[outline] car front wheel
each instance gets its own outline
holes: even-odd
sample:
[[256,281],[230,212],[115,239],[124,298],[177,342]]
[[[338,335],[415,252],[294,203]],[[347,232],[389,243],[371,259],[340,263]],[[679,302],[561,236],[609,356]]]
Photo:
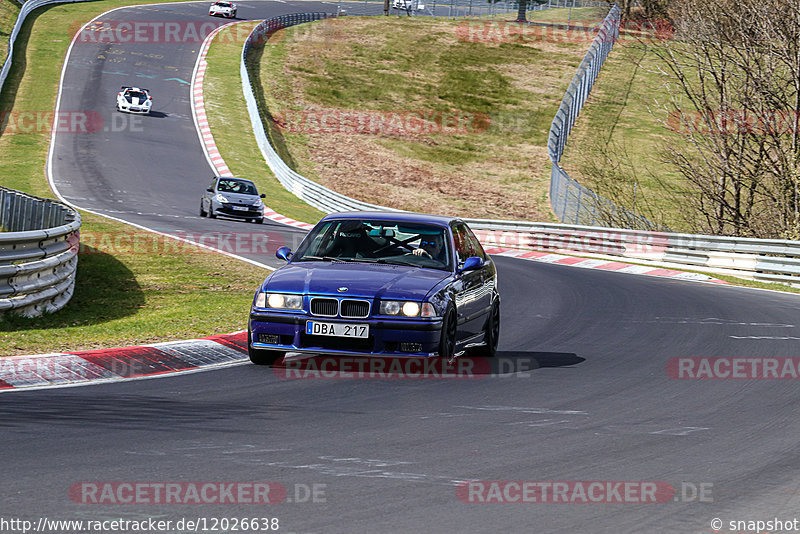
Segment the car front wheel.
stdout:
[[455,354],[456,339],[457,321],[455,309],[451,304],[445,312],[441,333],[439,348],[439,356],[449,361],[453,359]]

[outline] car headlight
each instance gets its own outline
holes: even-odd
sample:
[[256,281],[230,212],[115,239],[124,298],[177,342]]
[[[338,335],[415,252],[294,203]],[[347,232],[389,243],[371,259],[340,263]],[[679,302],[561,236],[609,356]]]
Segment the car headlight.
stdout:
[[303,300],[301,295],[259,292],[256,298],[255,307],[281,309],[302,310]]
[[228,201],[228,199],[221,194],[217,194],[215,197],[215,199],[219,202],[223,203],[227,203]]
[[383,315],[400,315],[408,317],[435,317],[436,313],[435,309],[431,303],[425,302],[421,303],[413,301],[382,301],[380,305],[380,313]]
[[253,206],[258,207],[262,207],[263,205],[263,203],[261,199],[259,199],[254,202]]

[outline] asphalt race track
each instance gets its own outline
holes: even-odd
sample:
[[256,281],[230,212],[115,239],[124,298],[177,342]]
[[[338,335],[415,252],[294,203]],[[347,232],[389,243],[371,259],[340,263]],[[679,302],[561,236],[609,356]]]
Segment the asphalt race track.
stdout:
[[[178,40],[168,39],[162,28],[160,39],[153,33],[140,40],[127,36],[132,42],[110,42],[86,29],[74,43],[64,75],[59,110],[68,117],[71,111],[89,114],[87,133],[69,131],[55,135],[51,180],[65,199],[76,206],[154,229],[163,233],[196,238],[216,233],[238,237],[241,243],[233,253],[275,266],[281,262],[274,257],[274,249],[285,244],[295,247],[305,232],[268,222],[261,226],[233,220],[200,218],[198,200],[214,174],[205,157],[194,124],[190,102],[190,82],[202,39],[214,28],[231,21],[207,16],[209,2],[134,7],[112,11],[97,19],[116,29],[120,23],[139,22],[179,23]],[[238,2],[238,19],[262,19],[283,14],[304,11],[335,11],[335,4],[300,2]],[[147,87],[153,96],[153,111],[149,117],[115,112],[116,92],[124,85]],[[249,243],[254,233],[269,237],[268,254],[263,253],[265,247]],[[215,247],[217,240],[210,238],[205,243]]]
[[[504,308],[498,374],[469,379],[285,379],[269,368],[245,365],[221,371],[108,385],[13,393],[0,396],[0,446],[4,452],[2,515],[61,519],[223,517],[278,517],[286,532],[710,532],[709,520],[790,517],[798,510],[797,386],[792,380],[675,380],[664,369],[669,358],[689,356],[734,356],[755,358],[796,355],[797,340],[738,339],[741,337],[797,337],[797,296],[538,264],[499,258]],[[78,482],[251,481],[280,482],[291,498],[316,484],[324,501],[265,505],[119,505],[74,503],[67,492]],[[582,481],[664,481],[689,497],[704,487],[710,502],[675,502],[639,504],[542,503],[464,503],[457,498],[456,485],[463,480]],[[535,371],[513,374],[510,370],[531,368]]]
[[[272,369],[247,364],[218,371],[105,385],[0,394],[0,448],[4,451],[0,519],[146,519],[279,518],[280,533],[483,533],[522,532],[603,533],[639,532],[712,533],[711,520],[791,520],[800,513],[800,422],[794,413],[800,399],[796,380],[677,380],[667,372],[673,358],[708,357],[749,358],[796,357],[800,333],[800,296],[551,265],[498,257],[503,323],[498,357],[490,374],[464,379],[287,379]],[[58,136],[54,174],[60,193],[79,206],[168,232],[238,231],[246,223],[198,218],[196,199],[211,175],[191,123],[187,85],[167,78],[189,80],[195,47],[170,45],[151,53],[161,56],[127,71],[97,59],[98,49],[73,49],[64,91],[63,109],[94,109],[110,118],[116,89],[140,72],[155,95],[155,109],[166,116],[141,119],[160,125],[143,131],[91,136]],[[675,489],[664,502],[559,503],[465,503],[457,489],[463,481],[649,482]],[[272,504],[90,504],[74,489],[106,483],[277,482],[288,490],[285,501]],[[110,16],[125,20],[184,20],[205,17],[206,3],[115,10]],[[294,11],[320,9],[316,4],[240,3],[239,17],[266,17]],[[263,226],[273,232],[294,232],[279,226]]]

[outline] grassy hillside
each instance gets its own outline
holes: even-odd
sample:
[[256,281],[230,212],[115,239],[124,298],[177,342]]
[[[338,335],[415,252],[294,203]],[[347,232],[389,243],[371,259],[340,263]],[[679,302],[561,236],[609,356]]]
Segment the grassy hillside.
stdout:
[[589,45],[586,40],[560,30],[513,33],[515,26],[477,21],[448,21],[406,17],[370,18],[349,17],[290,28],[275,35],[263,48],[259,60],[258,83],[273,143],[294,169],[342,193],[372,203],[404,209],[477,217],[553,220],[547,197],[549,172],[546,143],[549,126],[571,77]]

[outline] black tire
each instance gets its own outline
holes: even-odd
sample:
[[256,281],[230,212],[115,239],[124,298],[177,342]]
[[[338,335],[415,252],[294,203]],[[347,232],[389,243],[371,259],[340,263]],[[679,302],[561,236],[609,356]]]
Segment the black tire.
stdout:
[[213,205],[210,204],[209,206],[208,215],[209,218],[214,219],[216,218],[216,216],[213,212]]
[[449,361],[453,359],[455,355],[456,340],[457,322],[455,308],[451,305],[449,305],[444,315],[442,326],[439,348],[439,357],[443,358]]
[[490,358],[495,357],[499,340],[500,324],[500,308],[499,301],[496,299],[487,318],[484,333],[484,344],[473,348],[471,352],[475,355]]
[[206,217],[207,215],[207,214],[203,209],[203,205],[201,200],[200,206],[200,210],[199,211],[200,217]]
[[263,224],[265,218],[261,217],[256,219],[253,221],[257,224]]

